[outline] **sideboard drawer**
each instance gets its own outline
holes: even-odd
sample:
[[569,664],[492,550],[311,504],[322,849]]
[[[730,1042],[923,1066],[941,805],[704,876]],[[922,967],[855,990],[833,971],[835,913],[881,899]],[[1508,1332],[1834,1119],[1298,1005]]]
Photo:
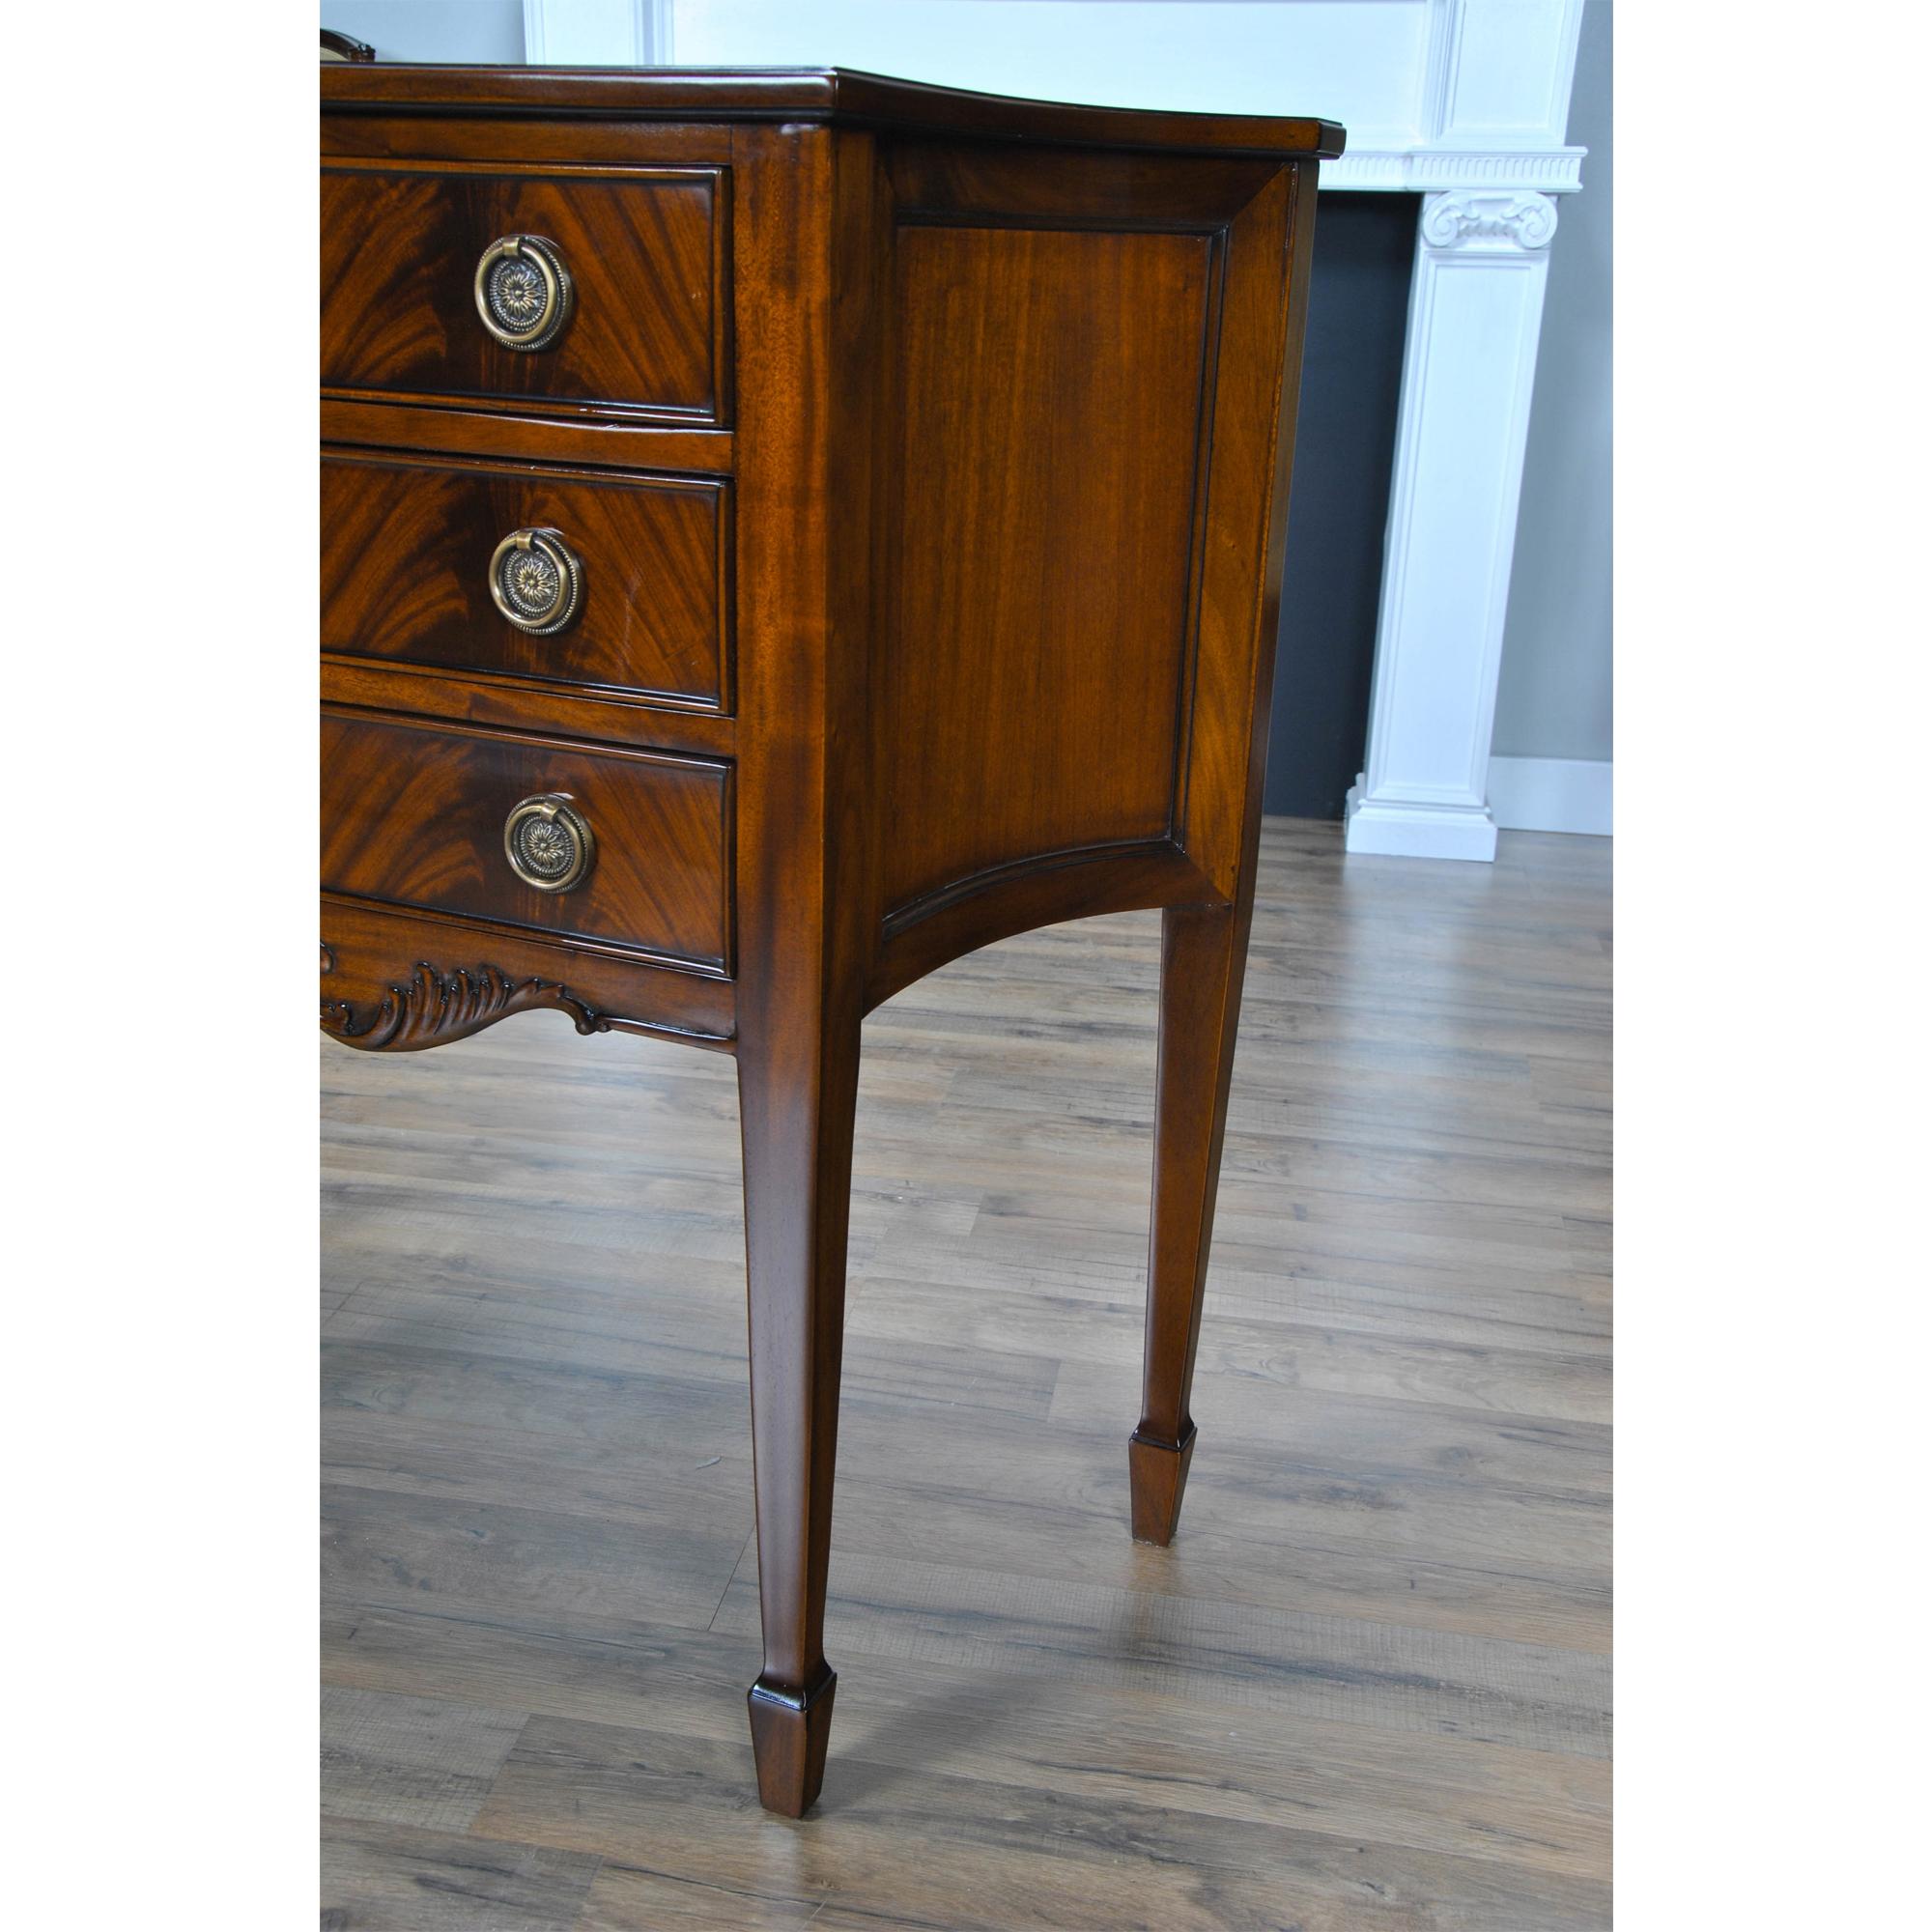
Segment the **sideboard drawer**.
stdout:
[[[322,724],[322,882],[327,892],[461,916],[614,947],[722,974],[730,970],[730,766],[719,761],[586,747],[568,741],[450,725],[405,723],[384,716],[325,709]],[[513,867],[504,842],[511,814],[527,801],[559,798],[588,834],[588,866],[580,882],[557,892],[526,882]]]
[[[620,410],[706,422],[728,421],[729,362],[723,169],[512,171],[425,166],[326,167],[323,174],[322,380],[329,387],[484,398],[573,411]],[[521,236],[538,238],[569,282],[568,321],[546,346],[513,349],[497,338],[478,306],[478,269],[492,245]],[[540,264],[532,255],[524,295],[537,316],[546,301]]]
[[[721,480],[660,480],[329,450],[322,464],[322,646],[335,653],[636,692],[716,709],[725,706],[728,614],[727,484]],[[582,566],[581,593],[569,623],[547,634],[519,626],[492,597],[492,565],[506,538],[519,529],[552,530]]]

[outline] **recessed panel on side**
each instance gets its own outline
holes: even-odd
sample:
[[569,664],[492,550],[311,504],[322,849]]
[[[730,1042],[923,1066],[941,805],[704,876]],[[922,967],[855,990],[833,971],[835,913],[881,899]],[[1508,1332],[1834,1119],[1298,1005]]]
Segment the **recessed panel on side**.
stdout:
[[1161,838],[1170,831],[1186,679],[1206,367],[1214,323],[1215,244],[1209,234],[906,221],[895,233],[894,398],[898,444],[891,481],[889,613],[882,669],[891,811],[884,882],[889,912],[979,873],[1084,846]]

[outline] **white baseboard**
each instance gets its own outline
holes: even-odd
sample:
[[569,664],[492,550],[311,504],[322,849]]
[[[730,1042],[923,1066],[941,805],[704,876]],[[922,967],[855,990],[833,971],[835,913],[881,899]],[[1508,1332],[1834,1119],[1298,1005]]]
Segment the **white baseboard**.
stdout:
[[1443,859],[1491,864],[1495,857],[1497,825],[1483,807],[1436,802],[1369,800],[1365,779],[1359,777],[1345,802],[1345,848],[1350,854]]
[[1612,761],[1495,756],[1490,760],[1488,785],[1490,809],[1495,824],[1501,829],[1609,836],[1613,828]]

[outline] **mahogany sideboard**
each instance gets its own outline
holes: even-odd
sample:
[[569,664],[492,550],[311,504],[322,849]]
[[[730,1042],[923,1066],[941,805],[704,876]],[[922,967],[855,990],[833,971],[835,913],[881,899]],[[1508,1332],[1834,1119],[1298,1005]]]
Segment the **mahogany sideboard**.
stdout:
[[748,1698],[761,1801],[796,1817],[819,1793],[836,1682],[823,1651],[860,1023],[867,1009],[961,953],[1039,924],[1133,908],[1164,909],[1144,1402],[1128,1451],[1133,1535],[1171,1540],[1197,1435],[1188,1406],[1254,888],[1292,444],[1319,160],[1343,149],[1331,123],[1114,110],[1004,99],[838,71],[522,70],[355,65],[322,71],[322,1028],[358,1049],[425,1049],[529,1009],[736,1055],[742,1122],[762,1665]]

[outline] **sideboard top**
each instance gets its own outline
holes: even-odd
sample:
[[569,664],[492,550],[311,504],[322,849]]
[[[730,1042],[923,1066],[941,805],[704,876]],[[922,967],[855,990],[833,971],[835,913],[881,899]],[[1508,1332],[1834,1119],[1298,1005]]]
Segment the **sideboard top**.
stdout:
[[884,127],[985,139],[1331,158],[1342,155],[1346,135],[1340,125],[1318,119],[1151,111],[1015,99],[834,68],[586,69],[330,63],[320,67],[324,109],[697,120],[776,120]]

